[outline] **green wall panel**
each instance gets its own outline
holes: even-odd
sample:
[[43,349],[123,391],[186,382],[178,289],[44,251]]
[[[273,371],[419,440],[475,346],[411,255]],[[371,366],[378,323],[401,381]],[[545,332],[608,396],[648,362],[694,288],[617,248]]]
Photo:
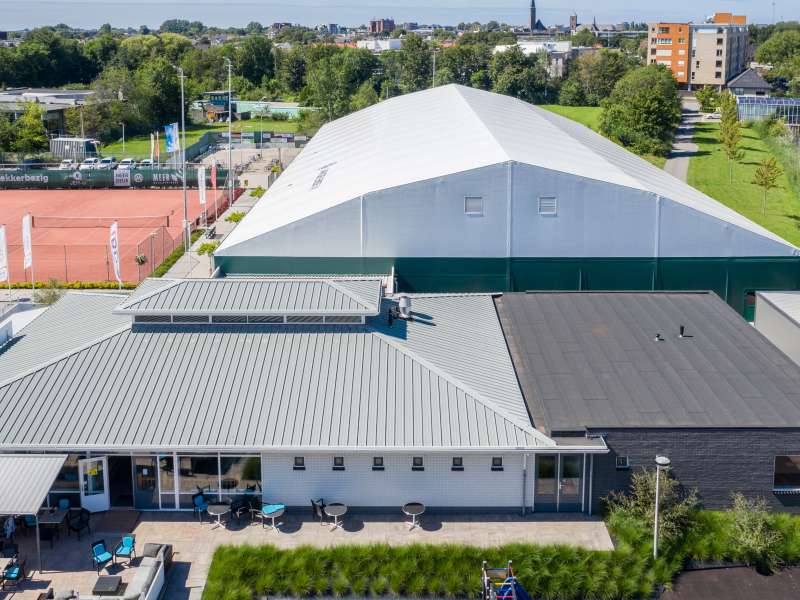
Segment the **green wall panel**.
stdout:
[[388,274],[394,265],[400,290],[412,292],[456,292],[558,290],[713,290],[741,314],[745,311],[745,294],[752,290],[800,290],[800,257],[706,258],[462,258],[399,258],[235,257],[215,256],[215,264],[228,274]]

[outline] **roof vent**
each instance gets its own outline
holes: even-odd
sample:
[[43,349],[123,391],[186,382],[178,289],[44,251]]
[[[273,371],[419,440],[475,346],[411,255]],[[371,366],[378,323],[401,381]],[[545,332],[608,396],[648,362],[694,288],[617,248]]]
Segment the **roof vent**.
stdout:
[[685,327],[684,325],[680,325],[679,330],[679,338],[684,339],[692,338],[693,336],[685,333]]
[[665,340],[661,333],[656,333],[654,337],[654,341],[658,342],[662,342],[665,341]]
[[400,296],[398,300],[398,306],[401,318],[406,319],[411,318],[411,298],[407,296]]

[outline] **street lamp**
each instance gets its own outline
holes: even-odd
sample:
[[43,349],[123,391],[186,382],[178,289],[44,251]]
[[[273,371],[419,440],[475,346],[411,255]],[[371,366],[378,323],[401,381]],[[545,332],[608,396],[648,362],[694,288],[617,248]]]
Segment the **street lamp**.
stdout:
[[233,169],[232,158],[232,62],[230,58],[225,57],[224,60],[227,66],[228,74],[228,124],[229,122],[228,133],[229,149],[228,156],[229,160],[228,165],[229,173],[228,171],[229,205],[230,207],[233,202],[233,180],[235,176],[235,170]]
[[122,150],[123,156],[125,153],[125,126],[124,122],[121,122],[122,132]]
[[656,468],[655,505],[654,524],[653,553],[653,558],[656,559],[658,550],[658,527],[659,505],[660,483],[660,474],[661,470],[665,470],[669,467],[671,463],[670,459],[664,456],[658,456],[655,458]]
[[180,81],[181,89],[181,123],[182,135],[181,154],[182,176],[182,184],[184,211],[183,221],[184,239],[184,245],[185,253],[189,256],[190,244],[190,232],[188,210],[188,203],[187,180],[186,157],[185,151],[186,147],[185,121],[184,84],[185,76],[183,68],[179,66],[175,66]]
[[436,85],[436,59],[437,55],[440,51],[439,47],[434,47],[432,51],[433,55],[432,76],[432,83],[431,88],[434,88]]
[[[259,124],[260,132],[260,137],[259,150],[263,150],[263,118],[265,111],[263,108],[259,112],[259,118],[260,126]],[[259,100],[259,102],[262,102],[268,98],[268,96],[262,96]],[[261,153],[258,154],[261,155]]]

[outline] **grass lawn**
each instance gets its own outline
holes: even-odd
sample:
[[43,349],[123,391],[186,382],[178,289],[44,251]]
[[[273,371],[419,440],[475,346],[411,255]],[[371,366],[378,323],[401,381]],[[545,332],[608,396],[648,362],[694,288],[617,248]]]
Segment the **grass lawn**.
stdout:
[[718,138],[719,123],[697,123],[694,140],[699,147],[699,155],[690,159],[688,183],[731,208],[796,245],[800,245],[800,204],[798,197],[790,188],[788,179],[785,174],[779,179],[779,187],[770,191],[767,197],[766,212],[762,214],[763,190],[751,182],[760,160],[769,155],[767,147],[752,128],[742,127],[743,137],[741,147],[744,151],[744,158],[733,167],[733,183],[729,179],[728,162]]
[[[133,137],[126,139],[124,153],[121,140],[101,147],[101,153],[106,156],[115,156],[119,160],[126,157],[137,159],[149,158],[150,146],[150,138],[148,134]],[[233,131],[259,131],[263,125],[263,130],[282,133],[292,133],[296,132],[298,125],[296,121],[275,121],[268,119],[252,119],[241,121],[235,121],[233,125]],[[222,133],[227,131],[227,123],[216,123],[196,126],[187,126],[186,135],[187,147],[199,140],[206,132],[213,131]],[[161,154],[162,158],[166,156],[165,140],[162,134],[160,138]]]
[[[602,107],[584,107],[553,105],[541,105],[541,108],[545,109],[580,123],[598,133],[600,133],[600,120],[602,111]],[[663,169],[666,159],[665,157],[650,155],[642,155],[642,158],[659,168]]]

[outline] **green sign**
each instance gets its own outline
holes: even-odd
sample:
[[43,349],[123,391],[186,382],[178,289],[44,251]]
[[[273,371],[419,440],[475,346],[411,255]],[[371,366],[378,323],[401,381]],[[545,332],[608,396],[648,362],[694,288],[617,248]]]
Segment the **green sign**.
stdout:
[[[182,179],[179,170],[168,168],[146,168],[106,170],[94,169],[90,170],[18,169],[0,169],[0,189],[82,189],[105,188],[177,188],[182,186]],[[187,187],[197,188],[197,168],[188,167]],[[227,172],[223,169],[217,168],[217,188],[223,188]],[[206,188],[211,188],[211,169],[206,165]]]

